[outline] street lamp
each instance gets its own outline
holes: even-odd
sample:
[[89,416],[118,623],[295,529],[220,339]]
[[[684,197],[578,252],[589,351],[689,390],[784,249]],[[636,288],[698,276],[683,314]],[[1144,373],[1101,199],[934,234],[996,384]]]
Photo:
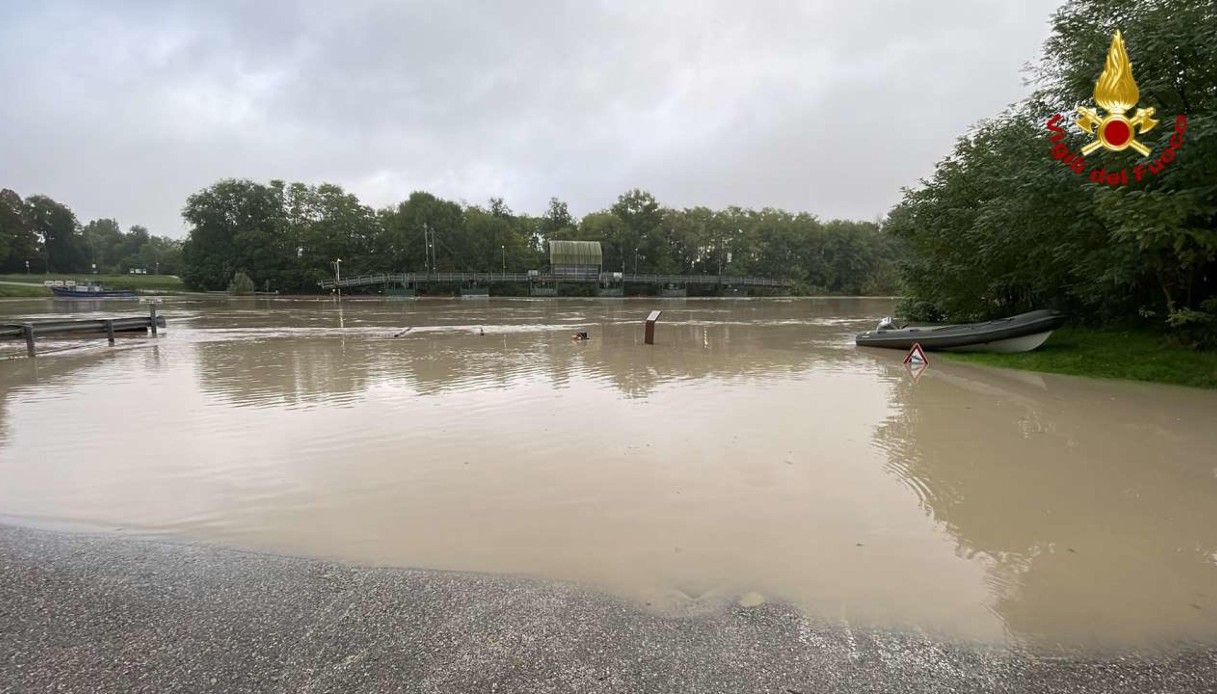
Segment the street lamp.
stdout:
[[633,274],[637,275],[638,273],[638,266],[639,250],[636,246],[635,251],[635,273]]
[[336,285],[335,287],[337,295],[339,299],[341,295],[341,288],[337,284],[341,280],[340,271],[341,259],[339,258],[334,261],[336,277]]
[[30,274],[30,262],[31,261],[27,260],[25,262],[25,266],[27,274],[27,275]]
[[505,272],[506,267],[505,256],[505,245],[501,245],[502,253],[502,270],[504,274]]

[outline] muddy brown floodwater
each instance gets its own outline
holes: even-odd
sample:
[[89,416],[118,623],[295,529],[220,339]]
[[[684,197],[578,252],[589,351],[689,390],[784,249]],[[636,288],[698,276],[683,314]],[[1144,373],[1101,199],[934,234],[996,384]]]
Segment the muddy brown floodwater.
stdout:
[[[918,382],[910,378],[896,352],[855,349],[851,337],[891,310],[891,301],[859,299],[735,300],[484,300],[365,302],[176,301],[163,306],[170,328],[157,342],[141,339],[0,362],[0,512],[11,522],[161,535],[258,550],[390,565],[519,574],[584,582],[663,610],[694,612],[732,602],[788,601],[817,616],[860,624],[922,629],[958,638],[1041,648],[1154,650],[1217,643],[1217,393],[1155,385],[1100,381],[981,368],[935,359]],[[76,310],[47,302],[7,302],[0,309],[6,315]],[[663,308],[655,346],[644,346],[642,319],[651,308]]]

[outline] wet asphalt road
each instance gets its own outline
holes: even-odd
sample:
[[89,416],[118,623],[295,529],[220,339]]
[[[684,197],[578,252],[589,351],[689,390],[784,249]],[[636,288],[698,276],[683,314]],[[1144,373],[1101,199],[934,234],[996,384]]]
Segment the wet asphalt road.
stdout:
[[1197,650],[1168,657],[1045,658],[936,640],[926,634],[862,631],[809,621],[790,608],[771,603],[749,608],[732,605],[691,616],[661,616],[573,585],[482,575],[362,567],[112,536],[65,534],[0,526],[0,692],[775,692],[781,694],[824,692],[1217,692],[1217,652]]

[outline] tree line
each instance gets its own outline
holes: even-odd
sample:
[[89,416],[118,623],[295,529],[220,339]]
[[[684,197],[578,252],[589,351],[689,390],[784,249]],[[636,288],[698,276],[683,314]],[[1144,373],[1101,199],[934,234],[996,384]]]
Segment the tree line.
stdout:
[[144,270],[149,274],[177,274],[180,269],[181,242],[170,238],[151,235],[146,227],[135,225],[124,232],[114,219],[96,219],[82,226],[71,208],[44,195],[32,195],[23,199],[14,190],[4,189],[0,191],[0,273],[80,273],[125,274],[132,269]]
[[770,209],[667,209],[645,190],[624,192],[610,208],[575,219],[565,202],[552,198],[545,212],[538,216],[514,212],[498,197],[483,205],[460,204],[419,190],[398,204],[375,210],[338,186],[225,179],[190,196],[182,213],[191,230],[183,248],[183,280],[194,289],[224,290],[238,274],[247,275],[258,289],[316,293],[319,281],[334,277],[340,266],[343,276],[398,272],[520,272],[548,268],[548,240],[590,240],[602,242],[604,272],[761,276],[793,280],[796,290],[804,293],[891,294],[897,290],[896,242],[875,223],[835,220],[823,222],[810,214]]
[[[1055,13],[1040,63],[1029,69],[1036,88],[1032,95],[961,136],[953,152],[939,163],[930,179],[909,190],[885,222],[885,229],[908,245],[901,263],[906,316],[928,320],[984,318],[1044,307],[1059,308],[1078,318],[1102,322],[1147,322],[1173,329],[1178,336],[1195,345],[1217,345],[1217,6],[1208,0],[1071,0]],[[1075,153],[1092,137],[1075,125],[1077,106],[1095,106],[1093,93],[1115,31],[1122,31],[1140,94],[1140,106],[1156,108],[1157,128],[1137,136],[1152,152],[1150,157],[1100,150],[1067,167],[1052,155],[1065,156],[1046,124],[1062,113],[1066,148]],[[1079,171],[1128,171],[1128,184]],[[1146,171],[1167,149],[1176,149],[1168,166]],[[1177,136],[1176,118],[1186,116],[1186,132]],[[1137,182],[1135,166],[1142,166],[1143,180]]]

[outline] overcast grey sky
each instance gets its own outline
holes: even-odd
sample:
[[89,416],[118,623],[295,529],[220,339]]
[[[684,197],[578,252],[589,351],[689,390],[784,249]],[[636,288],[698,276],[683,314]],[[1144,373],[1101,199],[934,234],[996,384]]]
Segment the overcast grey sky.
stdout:
[[44,2],[0,0],[0,188],[49,195],[71,206],[82,220],[114,216],[122,225],[145,224],[156,234],[184,235],[180,209],[189,194],[226,176],[339,183],[373,206],[391,204],[420,188],[451,199],[480,203],[499,195],[518,211],[541,213],[550,195],[566,200],[577,215],[604,208],[629,187],[647,188],[666,206],[774,206],[823,216],[874,219],[899,199],[899,189],[927,175],[967,127],[1026,94],[1021,67],[1036,58],[1057,0],[954,0],[897,2],[599,1],[397,2],[375,0]]

